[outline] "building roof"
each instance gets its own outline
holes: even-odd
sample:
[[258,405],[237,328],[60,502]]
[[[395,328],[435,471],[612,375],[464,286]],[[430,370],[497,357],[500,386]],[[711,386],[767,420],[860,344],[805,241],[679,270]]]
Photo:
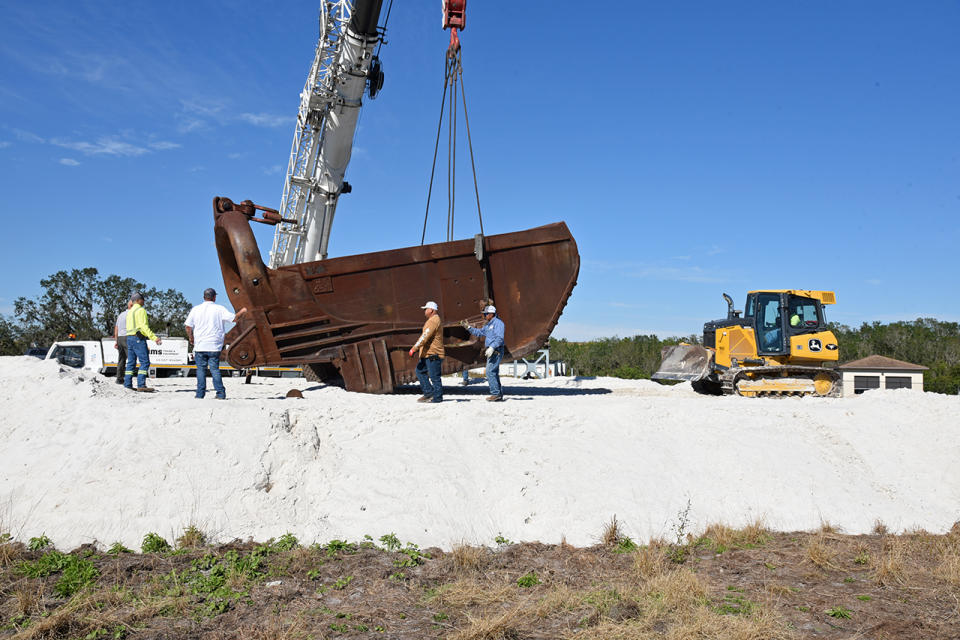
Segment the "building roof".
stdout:
[[910,363],[879,355],[873,355],[841,365],[837,368],[844,370],[861,369],[877,369],[910,370],[916,371],[929,370],[926,366]]

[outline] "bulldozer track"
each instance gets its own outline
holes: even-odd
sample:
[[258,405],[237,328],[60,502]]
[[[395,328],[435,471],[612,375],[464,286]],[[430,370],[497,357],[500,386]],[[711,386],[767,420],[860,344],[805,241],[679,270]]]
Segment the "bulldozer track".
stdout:
[[[826,397],[839,397],[841,390],[841,378],[839,373],[832,369],[791,365],[779,366],[738,367],[727,370],[720,377],[720,384],[723,395],[782,397],[812,395]],[[806,389],[782,389],[784,381],[794,381],[809,381],[812,388]],[[819,393],[814,385],[818,377],[823,381],[828,380],[831,385],[826,393]],[[739,383],[749,380],[753,389],[748,390],[740,388]]]

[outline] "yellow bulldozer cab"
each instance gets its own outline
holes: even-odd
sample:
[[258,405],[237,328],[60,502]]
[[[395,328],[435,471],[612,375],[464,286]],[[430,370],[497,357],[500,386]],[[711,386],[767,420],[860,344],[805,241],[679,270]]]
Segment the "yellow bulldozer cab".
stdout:
[[836,304],[836,296],[834,292],[830,291],[808,290],[765,289],[761,290],[749,291],[748,294],[771,293],[784,293],[796,296],[816,299],[825,305]]

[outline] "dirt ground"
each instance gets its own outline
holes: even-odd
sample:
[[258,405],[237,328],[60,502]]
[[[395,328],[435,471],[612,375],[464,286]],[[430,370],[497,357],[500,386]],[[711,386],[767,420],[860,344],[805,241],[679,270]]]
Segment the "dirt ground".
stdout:
[[879,523],[874,535],[844,536],[827,526],[816,532],[773,533],[757,525],[738,530],[712,525],[701,536],[677,535],[681,540],[634,544],[613,521],[598,535],[604,542],[589,548],[498,540],[490,547],[459,546],[448,552],[406,545],[391,535],[351,543],[339,541],[304,548],[290,535],[261,544],[246,541],[207,547],[200,532],[191,528],[168,549],[158,537],[144,543],[157,552],[134,553],[115,546],[110,552],[85,546],[64,555],[34,538],[27,544],[8,540],[0,545],[0,638],[212,638],[449,638],[460,640],[575,638],[712,638],[716,639],[825,638],[901,639],[914,638],[960,638],[960,522],[945,536],[918,531],[892,536]]

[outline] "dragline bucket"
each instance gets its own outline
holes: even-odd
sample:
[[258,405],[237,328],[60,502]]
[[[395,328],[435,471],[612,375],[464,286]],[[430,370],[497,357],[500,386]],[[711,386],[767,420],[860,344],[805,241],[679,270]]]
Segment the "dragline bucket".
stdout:
[[421,334],[424,318],[421,307],[427,299],[438,302],[446,353],[442,370],[447,375],[483,361],[483,343],[457,324],[465,318],[477,326],[482,322],[481,308],[494,302],[506,326],[505,343],[508,358],[518,358],[538,351],[548,339],[575,285],[580,267],[577,246],[564,222],[517,232],[329,259],[272,268],[264,264],[249,222],[276,220],[276,212],[267,209],[262,221],[254,217],[257,207],[248,201],[237,204],[226,198],[213,199],[216,244],[226,290],[235,309],[248,308],[227,336],[227,361],[240,368],[268,365],[304,366],[308,377],[325,380],[341,378],[347,390],[386,394],[399,385],[415,381],[415,360],[406,354]]

